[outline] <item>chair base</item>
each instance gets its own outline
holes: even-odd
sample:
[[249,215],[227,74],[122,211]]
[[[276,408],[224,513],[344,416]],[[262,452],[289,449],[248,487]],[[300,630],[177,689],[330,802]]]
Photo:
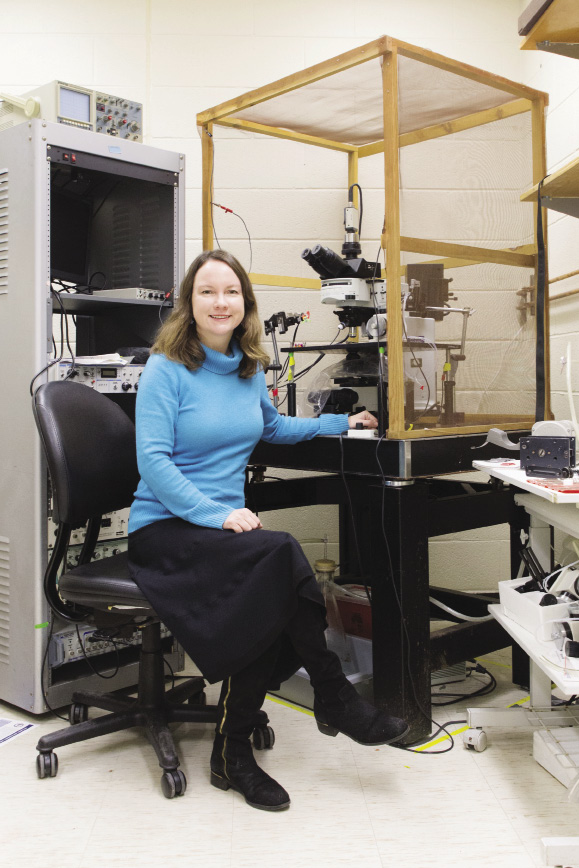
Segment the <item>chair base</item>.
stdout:
[[[138,699],[121,697],[112,694],[74,693],[71,709],[71,726],[41,737],[37,746],[38,752],[47,753],[57,748],[138,726],[144,728],[146,736],[155,750],[161,769],[174,770],[180,765],[169,724],[174,722],[213,723],[217,721],[218,711],[216,706],[206,706],[200,703],[186,707],[175,702],[175,692],[179,692],[178,702],[203,695],[204,682],[202,678],[193,678],[173,690],[166,691],[162,704],[148,707],[141,705]],[[87,711],[89,706],[112,712],[91,720],[73,723],[75,712]]]
[[[178,768],[180,764],[169,723],[216,723],[219,715],[218,706],[205,706],[204,681],[203,677],[193,677],[165,692],[164,663],[161,647],[159,622],[154,622],[143,629],[139,676],[138,698],[127,697],[109,693],[100,694],[80,691],[74,693],[70,714],[71,726],[41,737],[37,745],[37,771],[40,778],[53,777],[57,774],[58,764],[54,749],[134,727],[142,727],[147,738],[155,750],[163,774],[161,782],[164,795],[168,798],[184,794],[186,786],[185,776]],[[268,718],[266,712],[260,711],[256,723],[256,729],[260,734],[268,729]],[[91,720],[87,719],[89,706],[111,712]],[[273,742],[262,747],[273,746]],[[256,742],[258,749],[262,746]]]

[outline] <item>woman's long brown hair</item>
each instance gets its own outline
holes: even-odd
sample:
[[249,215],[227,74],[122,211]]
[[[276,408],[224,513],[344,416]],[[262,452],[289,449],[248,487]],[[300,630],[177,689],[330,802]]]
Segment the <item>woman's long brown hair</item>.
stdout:
[[160,328],[151,352],[164,354],[167,358],[183,364],[190,370],[197,370],[205,359],[205,353],[197,334],[196,324],[192,319],[192,296],[195,277],[200,268],[209,260],[215,260],[223,262],[230,267],[240,281],[245,307],[245,312],[243,320],[233,333],[243,353],[238,375],[243,378],[251,378],[260,367],[266,369],[270,361],[261,344],[261,327],[256,300],[250,280],[245,270],[234,256],[224,250],[215,250],[202,252],[191,264],[181,284],[179,297],[174,310]]

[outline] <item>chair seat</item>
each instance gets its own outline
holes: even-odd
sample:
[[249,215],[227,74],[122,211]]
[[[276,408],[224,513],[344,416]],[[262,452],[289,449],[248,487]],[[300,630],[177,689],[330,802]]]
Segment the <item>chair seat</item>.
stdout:
[[61,576],[58,583],[59,591],[63,598],[71,602],[103,610],[119,607],[133,607],[140,610],[154,611],[130,575],[127,551],[116,555],[82,565],[68,571]]

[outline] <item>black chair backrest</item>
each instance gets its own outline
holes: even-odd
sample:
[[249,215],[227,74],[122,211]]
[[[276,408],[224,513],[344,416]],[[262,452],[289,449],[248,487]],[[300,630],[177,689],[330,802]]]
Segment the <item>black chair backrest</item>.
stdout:
[[74,527],[83,525],[90,519],[131,505],[139,479],[136,457],[135,429],[132,422],[120,407],[107,397],[84,385],[70,381],[56,381],[41,386],[33,396],[33,411],[45,452],[53,488],[54,520]]

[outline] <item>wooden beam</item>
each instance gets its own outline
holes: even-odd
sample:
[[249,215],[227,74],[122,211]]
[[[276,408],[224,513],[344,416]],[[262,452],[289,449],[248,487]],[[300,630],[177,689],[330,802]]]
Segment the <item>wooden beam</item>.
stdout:
[[248,92],[200,113],[197,116],[197,124],[202,125],[236,113],[280,95],[287,93],[335,74],[380,56],[390,50],[392,39],[387,36],[383,36],[378,39],[323,62],[264,86]]
[[216,125],[243,130],[248,132],[261,134],[269,136],[293,141],[348,153],[358,152],[356,145],[345,144],[327,139],[295,132],[281,128],[266,125],[235,118],[223,118],[215,122]]
[[[358,154],[357,150],[348,155],[348,190],[354,184],[358,184]],[[357,188],[354,188],[353,195],[353,203],[355,207],[359,208],[359,192]]]
[[398,59],[395,47],[391,53],[384,55],[382,69],[384,134],[384,171],[385,193],[384,226],[382,241],[386,254],[387,307],[388,377],[388,398],[389,420],[388,438],[405,427],[403,351],[403,325],[400,283],[400,223],[398,91]]
[[462,77],[516,96],[532,100],[538,97],[548,97],[546,93],[536,90],[524,85],[480,69],[470,65],[438,54],[429,50],[412,45],[399,40],[393,39],[392,44],[396,46],[399,54],[409,58],[455,74]]
[[296,277],[267,274],[249,273],[250,282],[254,285],[258,285],[315,290],[319,290],[321,285],[320,279],[300,278]]
[[[462,426],[447,427],[435,428],[437,427],[397,431],[397,433],[389,432],[388,436],[394,439],[418,439],[426,437],[435,437],[467,434],[488,433],[490,422],[485,424],[466,424]],[[502,430],[509,430],[530,429],[535,421],[535,416],[520,416],[516,422],[501,422],[500,426]]]
[[475,246],[444,242],[419,238],[400,237],[400,249],[407,252],[437,255],[454,258],[471,260],[471,263],[492,262],[498,264],[531,268],[535,268],[535,259],[533,255],[502,250],[486,248]]
[[579,275],[579,270],[575,270],[570,272],[563,274],[553,278],[550,278],[548,282],[551,284],[561,281],[565,280],[573,276]]
[[[399,146],[403,147],[436,138],[452,134],[523,113],[531,110],[533,104],[527,99],[520,99],[511,101],[497,107],[470,114],[444,123],[434,125],[400,135],[399,140]],[[383,152],[383,141],[358,147],[359,158]]]
[[212,179],[213,173],[214,153],[212,133],[213,125],[210,123],[201,128],[202,164],[202,232],[203,250],[212,250],[214,241],[213,234],[212,209]]
[[[445,270],[475,265],[480,264],[479,260],[471,260],[448,257],[446,258],[424,261],[420,264],[442,264]],[[535,256],[537,251],[535,245],[532,243],[512,248],[501,248],[502,251],[507,252],[520,253],[528,255]]]
[[558,294],[550,296],[549,301],[550,303],[556,301],[573,296],[579,294],[579,288],[571,290]]
[[[579,197],[579,157],[546,177],[543,183],[541,192],[542,196],[553,198],[575,198]],[[538,180],[534,186],[521,195],[521,201],[536,203],[538,188]]]

